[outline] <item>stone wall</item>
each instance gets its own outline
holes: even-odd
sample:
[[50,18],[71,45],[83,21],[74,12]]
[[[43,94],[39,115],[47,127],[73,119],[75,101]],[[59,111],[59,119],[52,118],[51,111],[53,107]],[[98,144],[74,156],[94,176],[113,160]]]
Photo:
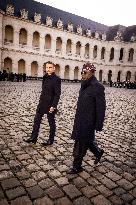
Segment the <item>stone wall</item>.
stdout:
[[[100,80],[108,82],[108,74],[110,70],[112,72],[111,79],[113,81],[117,81],[118,74],[119,70],[121,73],[120,78],[121,82],[126,80],[127,72],[131,72],[131,81],[134,81],[136,77],[136,43],[134,42],[127,43],[120,41],[107,41],[99,39],[87,37],[87,36],[52,27],[50,27],[27,20],[24,20],[13,16],[7,15],[1,12],[0,15],[0,64],[1,70],[5,69],[5,62],[11,59],[12,63],[12,72],[18,73],[19,71],[20,60],[23,60],[25,65],[25,71],[28,76],[32,76],[32,65],[37,64],[37,70],[35,74],[39,77],[43,77],[43,71],[44,63],[49,60],[53,62],[58,65],[58,73],[61,78],[66,78],[66,75],[69,79],[74,80],[76,75],[80,80],[80,74],[82,66],[86,61],[90,61],[94,63],[97,69],[96,73],[96,77]],[[5,39],[5,28],[11,32],[13,28],[13,42],[8,42],[8,39]],[[45,38],[47,34],[51,39],[51,48],[46,50],[45,46],[46,43]],[[23,32],[27,37],[27,44],[23,43],[19,44],[19,37],[20,39]],[[128,61],[130,48],[133,52],[133,60]],[[71,51],[68,53],[67,44],[68,39],[71,41]],[[114,58],[110,61],[111,48],[114,48]],[[123,56],[120,61],[120,51],[121,47],[123,50]],[[95,46],[97,51],[97,56],[94,55],[94,48]],[[104,47],[105,53],[102,58],[102,49]],[[35,46],[38,42],[39,42],[39,46]],[[78,68],[75,70],[76,66]]]

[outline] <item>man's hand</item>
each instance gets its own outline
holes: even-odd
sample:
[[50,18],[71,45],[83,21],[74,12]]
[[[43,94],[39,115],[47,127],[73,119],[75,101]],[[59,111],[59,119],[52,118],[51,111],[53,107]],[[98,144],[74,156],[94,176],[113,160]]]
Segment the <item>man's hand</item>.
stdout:
[[55,108],[51,107],[50,108],[49,113],[50,113],[54,112]]

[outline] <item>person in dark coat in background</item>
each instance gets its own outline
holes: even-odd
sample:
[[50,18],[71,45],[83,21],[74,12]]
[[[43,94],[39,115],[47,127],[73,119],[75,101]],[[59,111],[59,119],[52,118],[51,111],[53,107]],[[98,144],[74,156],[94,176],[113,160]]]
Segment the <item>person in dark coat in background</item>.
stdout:
[[74,145],[73,154],[74,159],[72,168],[66,173],[71,174],[75,174],[80,172],[83,171],[82,164],[83,157],[85,156],[88,149],[93,153],[96,158],[95,159],[94,164],[97,164],[100,160],[104,152],[102,149],[98,148],[95,138],[95,131],[101,131],[103,127],[104,117],[105,117],[106,103],[105,99],[104,86],[100,83],[98,81],[94,75],[95,69],[94,65],[88,62],[89,63],[84,64],[83,67],[81,74],[82,76],[81,88],[79,92],[78,103],[77,101],[77,106],[74,123],[73,130],[71,138],[75,141]]
[[48,140],[43,142],[42,144],[46,146],[46,145],[50,145],[53,144],[55,135],[56,128],[55,119],[55,115],[57,111],[57,106],[60,98],[61,90],[61,80],[55,73],[55,64],[49,61],[46,64],[46,73],[43,77],[42,87],[42,91],[40,97],[39,103],[37,107],[36,114],[34,120],[33,130],[31,136],[31,137],[24,141],[28,143],[34,143],[34,145],[37,141],[40,125],[42,118],[44,114],[47,114],[47,118],[49,123],[50,129],[49,139]]

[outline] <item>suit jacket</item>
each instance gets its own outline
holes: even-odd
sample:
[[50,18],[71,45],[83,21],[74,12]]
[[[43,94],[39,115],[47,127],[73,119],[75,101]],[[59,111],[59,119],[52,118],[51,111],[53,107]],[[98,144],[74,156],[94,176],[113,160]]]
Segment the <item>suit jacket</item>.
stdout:
[[47,114],[49,111],[50,107],[53,107],[57,109],[57,106],[60,98],[61,90],[61,79],[54,73],[51,75],[45,74],[43,78],[42,87],[42,89],[40,97],[39,103],[37,107],[37,110],[38,112]]
[[92,76],[91,78],[87,80],[82,82],[80,92],[79,90],[79,95],[78,99],[77,106],[74,123],[72,135],[73,140],[74,139],[87,140],[91,138],[92,135],[93,137],[92,133],[94,133],[94,130],[101,131],[102,129],[105,115],[106,105],[104,89],[105,89],[103,85],[100,83],[98,81],[95,76]]

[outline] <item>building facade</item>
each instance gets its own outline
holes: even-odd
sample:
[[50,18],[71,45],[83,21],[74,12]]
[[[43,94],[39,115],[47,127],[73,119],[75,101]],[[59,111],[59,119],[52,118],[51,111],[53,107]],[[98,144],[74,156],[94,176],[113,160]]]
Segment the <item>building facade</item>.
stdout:
[[[7,4],[5,11],[1,9],[0,12],[0,70],[7,70],[8,72],[19,73],[26,73],[27,76],[42,77],[45,69],[45,63],[50,60],[56,64],[56,74],[60,76],[63,79],[68,79],[72,80],[81,78],[80,76],[81,68],[85,62],[90,61],[94,63],[96,67],[96,76],[100,82],[113,80],[113,82],[130,80],[131,81],[136,81],[136,34],[132,34],[130,41],[126,42],[123,39],[121,32],[117,32],[113,40],[107,40],[106,36],[106,32],[93,32],[87,28],[84,34],[82,25],[78,25],[74,31],[73,27],[73,23],[69,21],[64,29],[63,19],[54,19],[50,16],[46,16],[44,23],[41,20],[42,14],[34,12],[33,20],[29,20],[29,10],[22,8],[19,15],[15,17],[14,13],[15,7],[11,4]],[[56,26],[52,25],[54,20],[56,21]]]

